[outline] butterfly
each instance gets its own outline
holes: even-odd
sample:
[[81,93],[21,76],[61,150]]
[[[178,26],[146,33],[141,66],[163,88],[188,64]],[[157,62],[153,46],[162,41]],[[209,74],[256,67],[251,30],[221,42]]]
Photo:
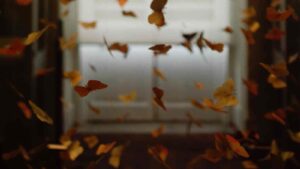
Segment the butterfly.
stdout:
[[75,86],[74,89],[81,97],[87,96],[90,92],[97,90],[100,90],[108,87],[108,85],[96,80],[89,80],[86,86]]
[[164,91],[158,88],[159,87],[155,87],[152,89],[154,94],[155,94],[154,101],[162,108],[166,111],[167,110],[162,100],[161,100],[164,94]]
[[170,45],[162,44],[158,44],[156,45],[155,45],[149,48],[149,50],[152,50],[154,55],[156,56],[162,54],[167,54],[167,52],[173,47]]

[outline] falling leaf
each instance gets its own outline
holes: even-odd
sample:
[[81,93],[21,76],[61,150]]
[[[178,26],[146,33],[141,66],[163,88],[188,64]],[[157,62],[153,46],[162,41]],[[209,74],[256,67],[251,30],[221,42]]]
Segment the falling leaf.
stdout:
[[56,69],[54,68],[41,68],[37,70],[35,74],[36,77],[40,77],[45,76],[50,73],[54,71]]
[[17,103],[17,104],[20,109],[22,110],[23,114],[25,117],[25,118],[30,119],[31,119],[32,115],[32,111],[30,109],[24,102],[20,101]]
[[200,82],[196,82],[195,85],[196,89],[203,90],[204,88],[204,84]]
[[167,158],[169,153],[168,149],[165,146],[161,145],[158,145],[154,146],[148,148],[148,153],[153,156],[156,157],[158,157],[161,161],[165,162]]
[[71,35],[69,39],[65,40],[66,39],[62,38],[59,39],[60,45],[61,50],[65,50],[67,49],[69,50],[75,48],[77,44],[77,33],[75,33]]
[[167,80],[165,76],[158,68],[154,67],[153,70],[153,74],[158,77],[162,80]]
[[224,103],[218,102],[215,103],[212,99],[206,99],[208,98],[204,99],[202,102],[202,106],[203,104],[204,108],[208,108],[216,112],[220,112],[224,113],[227,111],[224,111],[224,107],[225,107]]
[[91,136],[85,136],[83,139],[83,141],[87,144],[88,148],[92,149],[93,148],[97,145],[99,141],[97,136],[93,135]]
[[60,17],[65,17],[69,15],[69,10],[67,9],[65,10],[60,14],[62,16]]
[[290,151],[283,151],[285,152],[281,152],[281,157],[283,161],[287,161],[289,159],[293,158],[295,155],[295,153]]
[[53,150],[67,150],[68,148],[68,146],[61,144],[48,144],[47,147],[48,149]]
[[201,158],[202,158],[208,161],[213,163],[217,163],[221,160],[223,155],[219,151],[212,149],[206,149],[204,153],[205,154],[201,154]]
[[167,52],[173,47],[170,45],[162,44],[159,44],[155,45],[149,48],[149,50],[152,50],[155,56],[162,54],[167,54]]
[[162,11],[164,8],[167,2],[167,0],[153,0],[151,4],[151,6],[150,6],[153,11],[148,17],[148,21],[150,24],[154,24],[159,28],[165,25],[166,24],[165,21],[164,15]]
[[272,0],[271,3],[271,7],[276,7],[282,3],[282,0]]
[[122,14],[123,16],[132,17],[136,18],[138,16],[135,14],[136,13],[132,11],[122,10]]
[[113,57],[113,55],[110,49],[110,47],[105,37],[103,37],[103,40],[106,47],[110,55]]
[[221,86],[216,89],[214,93],[214,97],[217,101],[218,104],[225,106],[234,106],[238,104],[238,102],[237,98],[233,95],[234,89],[234,81],[232,79],[228,79],[228,80],[224,82]]
[[96,155],[100,156],[99,155],[108,153],[111,149],[112,150],[116,143],[115,141],[107,144],[100,144],[97,149],[96,154]]
[[101,112],[100,108],[97,107],[92,105],[92,104],[88,102],[87,104],[89,109],[90,110],[94,113],[99,115]]
[[224,28],[223,31],[229,33],[233,33],[233,30],[231,26],[228,26]]
[[224,48],[224,44],[220,43],[213,43],[204,38],[205,39],[203,39],[207,46],[214,51],[221,52],[222,52]]
[[294,132],[290,130],[288,130],[288,133],[292,141],[296,142],[296,143],[300,144],[300,132]]
[[271,74],[272,74],[279,77],[287,77],[285,76],[289,75],[289,70],[288,72],[287,66],[285,62],[281,62],[279,63],[270,65],[262,63],[259,64],[267,71]]
[[165,25],[166,23],[165,24],[165,19],[163,13],[161,12],[157,12],[155,11],[148,16],[148,21],[150,24],[154,24],[159,28]]
[[196,100],[192,99],[191,102],[192,105],[199,109],[204,109],[205,108],[204,105]]
[[182,35],[185,40],[185,41],[181,43],[181,45],[188,49],[191,53],[192,51],[192,40],[196,37],[197,33],[198,32],[193,32],[195,33],[183,34]]
[[285,77],[289,75],[289,70],[288,72],[287,66],[285,62],[281,62],[281,63],[271,65],[263,64],[265,63],[260,63],[260,64],[264,69],[270,73],[270,74],[267,79],[268,83],[272,84],[272,86],[276,89],[281,89],[286,87],[287,85],[284,79]]
[[70,79],[72,85],[74,86],[78,84],[81,80],[82,78],[80,72],[76,70],[72,70],[74,71],[65,72],[63,73],[63,77],[69,79]]
[[225,136],[228,143],[229,143],[229,147],[230,146],[232,151],[241,156],[247,158],[249,158],[249,154],[248,153],[243,146],[240,145],[239,141],[238,141],[233,137],[229,135],[227,135]]
[[199,38],[197,40],[197,45],[200,50],[201,53],[203,53],[204,43],[204,32],[201,32]]
[[165,130],[165,126],[163,124],[161,125],[160,126],[160,127],[152,131],[151,134],[152,137],[155,138],[159,137],[164,131]]
[[264,116],[266,119],[276,121],[281,124],[284,125],[286,125],[286,123],[283,117],[281,117],[277,114],[273,112],[269,112],[271,113],[266,113]]
[[243,10],[243,22],[247,23],[248,22],[257,15],[256,9],[252,6],[249,6],[249,7]]
[[61,144],[62,144],[68,147],[69,146],[72,144],[72,138],[77,132],[77,128],[71,128],[69,129],[64,133],[61,135],[59,140]]
[[111,152],[110,158],[109,159],[109,163],[112,167],[117,168],[119,168],[121,159],[121,156],[123,152],[125,147],[123,145],[119,145],[119,146],[113,148]]
[[19,150],[24,160],[29,161],[31,159],[28,152],[23,146],[19,146]]
[[26,6],[31,4],[32,2],[32,0],[16,0],[16,3],[21,6]]
[[249,160],[246,160],[242,162],[242,164],[244,168],[245,169],[258,169],[258,167],[254,162]]
[[129,103],[135,101],[137,97],[137,95],[136,91],[133,91],[127,94],[123,94],[118,96],[119,100],[123,102],[124,103]]
[[285,34],[285,32],[278,28],[275,27],[273,28],[267,32],[267,35],[266,33],[265,38],[269,40],[278,41],[282,39],[282,38]]
[[60,0],[60,1],[63,5],[67,5],[73,1],[75,0]]
[[153,87],[152,90],[155,96],[154,99],[155,103],[156,103],[162,108],[166,111],[167,110],[162,100],[163,94],[164,96],[164,91],[160,89],[157,87]]
[[91,21],[93,22],[80,22],[80,24],[83,28],[88,29],[92,29],[96,28],[97,24],[97,22],[95,21]]
[[95,66],[91,64],[89,64],[90,69],[95,72],[97,72],[97,70]]
[[118,3],[120,7],[124,7],[128,0],[118,0]]
[[84,149],[81,145],[79,141],[74,141],[76,142],[73,142],[68,150],[69,156],[72,161],[76,160],[76,158],[84,152]]
[[87,96],[90,92],[97,90],[99,90],[104,89],[108,87],[109,86],[99,81],[95,80],[89,80],[86,86],[75,86],[74,89],[81,97]]
[[51,117],[44,111],[33,102],[30,100],[28,101],[31,108],[32,108],[33,112],[39,120],[48,124],[52,125],[53,123],[53,121]]
[[255,81],[249,80],[247,80],[243,79],[243,82],[245,86],[246,86],[248,90],[252,95],[257,96],[258,94],[258,85]]
[[248,45],[254,45],[256,42],[254,38],[253,33],[252,31],[241,28],[241,30],[245,37],[247,41]]
[[5,46],[0,48],[0,55],[4,55],[15,56],[22,54],[25,48],[25,45],[23,43],[20,39],[15,39],[10,42],[10,43]]
[[127,57],[128,52],[129,48],[128,50],[128,45],[126,44],[122,44],[117,42],[112,44],[108,47],[109,52],[110,51],[118,51],[122,53],[123,53],[125,58]]
[[50,27],[51,26],[46,26],[46,27],[39,31],[33,32],[28,35],[24,42],[24,43],[26,46],[30,45],[39,39]]
[[270,83],[273,87],[273,88],[278,89],[286,88],[287,86],[286,82],[283,80],[279,78],[273,74],[270,74],[267,80],[269,84]]
[[275,9],[277,8],[272,7],[269,7],[267,8],[267,12],[266,16],[267,20],[268,20],[272,22],[284,21],[288,19],[291,15],[292,17],[293,11],[290,9],[288,9],[284,11],[279,11]]
[[253,33],[257,32],[260,27],[260,23],[256,21],[254,22],[250,25],[249,26],[249,30]]
[[271,149],[270,153],[273,155],[277,156],[279,154],[279,150],[276,140],[272,140],[271,145]]
[[289,64],[291,64],[297,61],[297,59],[298,61],[300,57],[299,56],[297,52],[296,54],[289,56],[288,61]]

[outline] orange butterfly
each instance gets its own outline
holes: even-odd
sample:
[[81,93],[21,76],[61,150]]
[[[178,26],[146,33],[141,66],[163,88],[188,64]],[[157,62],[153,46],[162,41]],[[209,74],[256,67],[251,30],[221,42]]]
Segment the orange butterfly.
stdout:
[[192,40],[196,37],[197,33],[195,31],[194,33],[186,34],[182,34],[182,35],[185,40],[185,41],[181,43],[181,45],[188,49],[190,52],[194,52],[192,50]]
[[81,97],[87,96],[90,92],[97,90],[100,90],[108,87],[109,86],[99,81],[95,80],[89,80],[86,86],[75,86],[74,89]]
[[162,100],[161,100],[164,94],[164,91],[160,89],[157,87],[153,87],[153,90],[152,88],[154,95],[155,93],[154,101],[162,108],[166,111],[167,110]]
[[233,31],[232,27],[228,26],[224,28],[223,31],[229,33],[233,33]]
[[241,30],[245,37],[247,41],[248,45],[254,45],[256,42],[254,38],[253,33],[252,31],[241,28]]
[[283,21],[287,20],[291,15],[292,17],[293,11],[291,8],[286,9],[288,10],[282,11],[277,11],[276,8],[272,7],[268,7],[267,9],[267,13],[266,17],[269,21],[274,22],[279,21]]
[[267,32],[267,34],[265,36],[266,39],[271,40],[275,40],[273,41],[279,40],[283,39],[282,38],[285,34],[285,32],[278,28],[274,28],[276,27],[273,28]]
[[243,146],[241,146],[240,142],[233,137],[229,135],[227,135],[225,136],[228,143],[232,151],[239,155],[240,156],[247,158],[250,156]]
[[204,38],[203,39],[204,41],[208,47],[214,51],[221,52],[222,52],[224,48],[224,44],[220,43],[215,43],[211,42]]
[[123,53],[125,58],[127,57],[128,52],[129,48],[128,50],[128,45],[126,44],[122,44],[117,42],[112,44],[108,47],[109,52],[110,51],[115,50],[115,51],[119,51],[119,52]]
[[255,81],[247,80],[243,79],[243,82],[244,84],[247,88],[249,92],[255,96],[259,95],[258,94],[258,85]]
[[155,45],[149,48],[149,50],[152,50],[155,56],[162,54],[167,54],[167,52],[173,47],[170,45],[162,44],[159,44]]
[[122,14],[123,16],[132,17],[136,18],[138,16],[132,11],[130,11],[122,10]]
[[167,2],[167,0],[153,0],[151,4],[151,6],[150,6],[153,11],[148,17],[148,22],[151,24],[155,24],[158,28],[165,25],[165,19],[162,11],[164,8]]
[[22,54],[24,49],[25,49],[25,45],[23,43],[20,39],[15,39],[13,40],[7,45],[1,48],[0,49],[0,55],[8,55],[13,56]]

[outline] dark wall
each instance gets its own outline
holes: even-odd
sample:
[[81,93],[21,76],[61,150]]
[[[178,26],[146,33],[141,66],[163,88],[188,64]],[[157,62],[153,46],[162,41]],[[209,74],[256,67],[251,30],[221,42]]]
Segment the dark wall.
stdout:
[[[0,159],[0,169],[13,168],[25,168],[29,164],[40,169],[43,165],[48,168],[59,168],[59,163],[57,154],[54,155],[46,150],[45,144],[48,142],[56,142],[61,132],[62,121],[61,106],[59,99],[61,96],[61,62],[62,58],[58,43],[58,39],[60,36],[60,27],[58,15],[58,1],[48,0],[39,1],[39,10],[37,13],[39,19],[46,19],[58,24],[58,28],[50,30],[43,35],[35,44],[37,47],[28,46],[20,57],[4,56],[0,56],[0,103],[1,107],[0,126],[0,154],[10,152],[17,149],[21,144],[28,151],[31,158],[30,160],[25,160],[19,155],[9,160]],[[0,0],[0,48],[14,38],[23,38],[36,29],[32,29],[32,23],[39,25],[39,30],[44,26],[37,20],[33,20],[32,15],[33,10],[32,5],[26,6],[20,6],[15,3],[15,0]],[[54,119],[54,125],[50,126],[41,122],[35,117],[29,120],[24,117],[21,111],[17,106],[17,101],[22,101],[26,102],[31,99]],[[40,68],[51,68],[55,68],[53,72],[41,77],[36,77],[35,72]],[[12,88],[11,85],[22,93],[26,99],[19,97]]]

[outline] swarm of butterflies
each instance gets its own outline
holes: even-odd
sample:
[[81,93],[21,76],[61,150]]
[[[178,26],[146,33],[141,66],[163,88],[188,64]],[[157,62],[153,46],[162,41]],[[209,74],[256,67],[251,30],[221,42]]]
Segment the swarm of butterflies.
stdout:
[[[62,152],[62,157],[66,160],[76,160],[85,150],[81,144],[85,144],[90,149],[95,150],[95,156],[100,157],[96,160],[91,162],[87,167],[89,169],[95,168],[99,162],[103,159],[103,155],[110,154],[108,162],[112,167],[117,168],[120,166],[122,154],[129,145],[123,144],[119,144],[115,141],[107,143],[100,143],[99,138],[94,135],[84,136],[83,141],[73,139],[78,128],[74,127],[65,132],[60,138],[59,143],[50,143],[45,148]],[[242,159],[242,164],[245,169],[254,169],[258,168],[256,164],[250,160],[251,155],[247,150],[256,148],[255,142],[261,138],[258,133],[250,131],[239,131],[241,137],[237,138],[229,134],[216,133],[214,137],[214,147],[206,149],[198,158],[217,164],[222,159],[230,160],[237,157]],[[220,113],[227,113],[226,109],[238,105],[238,100],[234,93],[234,80],[228,79],[216,89],[211,98],[206,98],[200,101],[192,98],[191,103],[194,107],[203,110],[211,110]],[[26,47],[37,41],[46,32],[52,29],[56,29],[56,24],[46,20],[40,20],[44,26],[41,30],[30,33],[25,39],[15,39],[6,45],[0,48],[0,55],[15,56],[21,55]],[[299,60],[299,55],[296,54],[289,57],[287,61],[283,61],[275,64],[270,64],[260,63],[262,69],[269,73],[269,77],[265,80],[274,88],[279,90],[287,87],[286,79],[289,75],[288,65],[293,63]],[[85,97],[91,93],[108,88],[109,84],[96,80],[90,80],[84,85],[79,85],[82,78],[78,70],[68,71],[63,73],[63,77],[70,80],[75,92],[81,97]],[[46,112],[12,86],[22,100],[16,104],[22,111],[25,118],[30,119],[34,116],[40,121],[49,125],[53,125],[53,120]],[[286,9],[280,10],[279,6],[283,0],[272,0],[270,5],[266,10],[266,19],[273,24],[292,19],[298,22],[299,18],[292,6],[288,5]],[[255,8],[250,6],[243,11],[243,16],[242,21],[247,26],[240,30],[249,45],[253,45],[256,43],[254,35],[260,28],[260,24],[256,19],[257,14]],[[224,44],[216,42],[212,42],[204,37],[204,32],[199,33],[195,32],[182,35],[184,41],[180,44],[192,53],[193,40],[199,35],[196,44],[202,52],[205,46],[216,52],[223,52]],[[164,10],[168,0],[152,0],[150,7],[152,11],[148,17],[149,24],[154,25],[159,29],[167,24],[164,15]],[[300,144],[300,132],[294,132],[289,129],[286,123],[287,109],[279,109],[272,112],[265,113],[265,118],[269,120],[275,121],[287,128],[290,138],[296,143]],[[159,144],[148,147],[148,154],[168,169],[172,168],[167,163],[169,151],[165,146]],[[272,155],[278,157],[283,161],[293,159],[295,154],[293,151],[283,151],[278,148],[278,144],[275,140],[266,148],[270,151],[268,156],[264,159],[270,159]],[[33,153],[36,153],[32,150],[26,150],[22,145],[18,149],[2,154],[3,159],[8,160],[21,155],[25,161],[30,161]],[[169,110],[163,102],[164,90],[158,87],[152,87],[153,102],[165,111]],[[116,42],[109,45],[104,37],[104,42],[108,51],[112,55],[112,51],[117,51],[123,53],[126,59],[129,49],[129,45]],[[276,24],[265,35],[266,39],[272,41],[279,41],[285,36],[285,32]],[[65,50],[75,48],[77,44],[77,34],[73,34],[67,39],[59,38],[61,50]],[[173,47],[168,44],[156,44],[148,48],[152,51],[154,56],[165,55]],[[249,93],[255,97],[259,95],[259,86],[255,81],[251,80],[243,79],[244,85],[248,89]],[[137,93],[133,90],[132,92],[118,95],[121,102],[128,103],[134,101],[137,97]],[[136,18],[138,16],[132,11],[123,9],[128,0],[117,0],[123,16]],[[164,133],[165,127],[162,123],[158,128],[154,129],[150,134],[154,139],[160,136]],[[200,119],[196,119],[191,113],[185,113],[189,122],[200,127],[202,124]],[[86,29],[94,29],[97,25],[96,21],[88,22],[80,21],[79,25]],[[44,68],[38,70],[35,74],[37,77],[44,76],[56,69],[54,68]],[[168,79],[156,66],[153,70],[153,74],[163,80]],[[32,0],[15,0],[16,4],[22,6],[26,6],[31,5]],[[100,109],[88,103],[90,110],[97,114],[101,113]],[[229,26],[225,26],[222,31],[231,34],[236,32]],[[195,82],[195,88],[199,90],[203,90],[205,86],[200,82]],[[75,0],[59,0],[63,5],[67,5]],[[120,123],[128,117],[127,113],[117,119]],[[64,11],[61,16],[64,17],[68,15],[68,11]],[[241,144],[241,140],[247,140],[247,144]],[[94,67],[90,67],[95,71]]]

